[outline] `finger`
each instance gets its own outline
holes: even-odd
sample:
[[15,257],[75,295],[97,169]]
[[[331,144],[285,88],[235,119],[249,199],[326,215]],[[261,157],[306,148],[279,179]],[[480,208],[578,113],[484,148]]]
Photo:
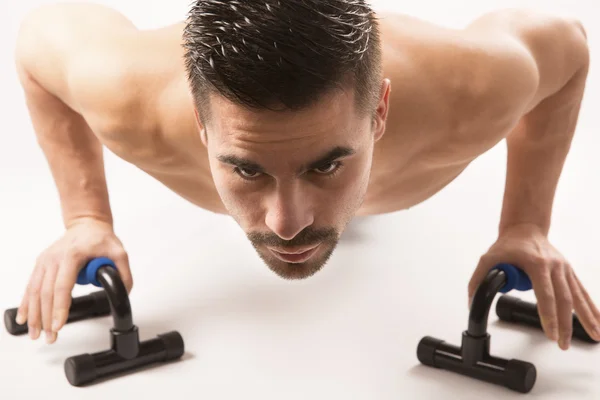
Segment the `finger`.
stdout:
[[67,321],[72,300],[71,294],[76,281],[78,272],[80,268],[79,258],[70,255],[63,258],[59,266],[54,287],[54,298],[52,316],[52,330],[55,334],[61,329]]
[[572,321],[573,301],[571,292],[567,281],[566,272],[566,268],[562,267],[553,267],[552,274],[552,279],[554,287],[559,331],[559,345],[561,349],[566,350],[569,348],[571,342],[572,332]]
[[52,321],[53,304],[55,280],[56,280],[57,269],[55,265],[53,265],[46,268],[41,291],[41,302],[42,324],[42,328],[45,333],[47,343],[54,343],[56,335],[51,329]]
[[29,304],[28,305],[28,317],[27,315],[29,335],[32,340],[37,340],[40,334],[41,327],[40,310],[40,293],[44,275],[44,268],[39,265],[33,273],[28,291]]
[[133,280],[132,275],[130,270],[128,254],[125,251],[120,253],[113,256],[113,257],[121,278],[127,290],[129,295],[131,291],[133,286]]
[[595,316],[596,318],[600,323],[600,311],[595,304],[591,298],[591,297],[588,292],[579,279],[577,275],[573,270],[573,276],[575,280],[576,280],[580,287],[583,295],[591,310]]
[[534,268],[530,275],[532,275],[532,286],[536,297],[538,301],[538,313],[540,317],[543,329],[548,338],[554,341],[558,341],[558,330],[557,315],[554,290],[549,269],[544,267]]
[[20,306],[18,307],[16,319],[17,324],[22,325],[27,321],[28,311],[29,298],[28,293],[29,289],[26,289],[26,290],[22,298]]
[[575,272],[573,272],[573,276],[578,284],[585,299],[589,307],[595,318],[595,329],[594,327],[595,336],[597,336],[600,342],[600,311],[592,299],[585,287],[581,282]]
[[575,277],[574,271],[570,268],[567,272],[567,279],[573,298],[574,309],[577,315],[579,320],[586,331],[591,337],[600,342],[600,331],[596,332],[599,322],[593,312],[589,303],[583,293],[585,290]]

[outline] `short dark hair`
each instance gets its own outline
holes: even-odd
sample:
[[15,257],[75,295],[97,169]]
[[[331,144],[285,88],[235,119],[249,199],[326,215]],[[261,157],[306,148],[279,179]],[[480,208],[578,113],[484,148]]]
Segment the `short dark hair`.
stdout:
[[380,97],[381,73],[381,48],[379,27],[375,14],[364,0],[195,0],[188,15],[183,35],[187,76],[200,117],[208,118],[210,93],[218,93],[234,103],[257,109],[282,110],[297,110],[313,105],[320,96],[334,89],[353,88],[356,98],[355,106],[361,115],[374,113]]

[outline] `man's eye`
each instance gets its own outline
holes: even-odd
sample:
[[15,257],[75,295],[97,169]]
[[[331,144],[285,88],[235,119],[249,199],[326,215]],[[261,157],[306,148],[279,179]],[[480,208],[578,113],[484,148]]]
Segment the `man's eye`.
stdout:
[[[321,167],[315,168],[316,172],[321,175],[333,176],[339,171],[342,166],[342,161],[335,161],[337,162],[332,162],[322,165]],[[239,175],[242,179],[249,180],[253,180],[259,177],[262,173],[251,170],[238,167],[234,167],[234,172]]]
[[319,173],[324,174],[328,174],[333,172],[342,164],[339,162],[331,162],[329,163],[324,165],[316,169]]
[[257,172],[242,168],[237,168],[236,167],[235,172],[242,176],[242,178],[249,179],[256,178],[259,174]]

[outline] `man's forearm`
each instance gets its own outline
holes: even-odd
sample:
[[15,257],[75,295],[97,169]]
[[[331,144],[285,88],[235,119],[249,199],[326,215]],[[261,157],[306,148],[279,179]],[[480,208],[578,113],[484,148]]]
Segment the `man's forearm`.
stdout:
[[43,151],[48,163],[59,194],[64,225],[68,227],[75,222],[83,218],[93,218],[113,224],[106,182],[103,159],[102,146],[82,116],[77,113],[34,81],[32,77],[23,77],[22,82],[32,123],[39,144]]
[[552,209],[557,186],[575,131],[587,76],[588,66],[584,65],[560,91],[541,102],[538,106],[522,119],[520,123],[507,138],[507,178],[501,220],[499,229],[501,233],[512,226],[523,224],[536,225],[546,236],[550,228]]

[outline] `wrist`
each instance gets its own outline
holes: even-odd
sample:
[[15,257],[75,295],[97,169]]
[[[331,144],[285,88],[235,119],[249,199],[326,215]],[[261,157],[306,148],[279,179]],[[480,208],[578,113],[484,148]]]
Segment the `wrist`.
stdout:
[[85,215],[80,215],[72,217],[65,221],[64,225],[67,230],[75,226],[88,223],[103,224],[109,229],[114,230],[114,228],[112,216],[110,216],[99,214],[87,214]]
[[61,203],[63,222],[66,229],[81,222],[88,222],[93,221],[105,223],[112,227],[113,223],[113,217],[108,194],[104,179],[97,179],[95,184],[89,184],[62,191]]
[[503,236],[507,234],[516,232],[523,233],[533,234],[542,236],[547,237],[549,231],[539,224],[531,222],[516,222],[514,223],[504,223],[500,225],[499,230],[499,236]]

